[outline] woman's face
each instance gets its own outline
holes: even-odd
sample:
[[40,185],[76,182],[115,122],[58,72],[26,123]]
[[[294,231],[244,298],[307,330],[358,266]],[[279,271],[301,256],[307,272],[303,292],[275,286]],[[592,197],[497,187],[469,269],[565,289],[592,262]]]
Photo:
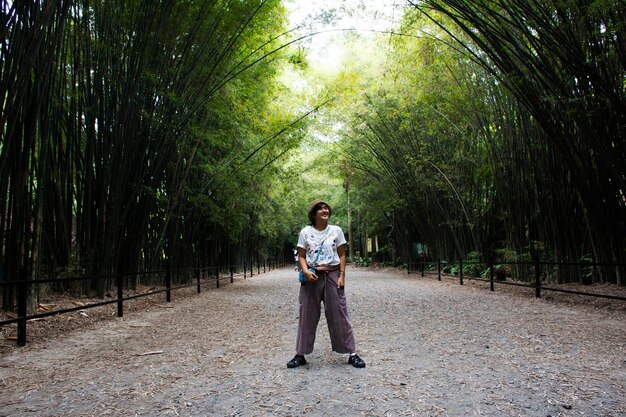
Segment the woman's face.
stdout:
[[315,215],[316,224],[318,224],[318,221],[328,221],[328,220],[330,216],[330,211],[327,205],[323,204],[317,208]]

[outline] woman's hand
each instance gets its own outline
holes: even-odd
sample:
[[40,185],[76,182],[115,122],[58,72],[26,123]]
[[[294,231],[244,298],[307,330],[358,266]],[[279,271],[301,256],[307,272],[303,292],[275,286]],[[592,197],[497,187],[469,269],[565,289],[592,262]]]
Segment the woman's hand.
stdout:
[[309,282],[314,282],[318,280],[318,276],[314,272],[310,271],[309,267],[306,261],[306,253],[304,249],[300,247],[297,248],[298,255],[298,259],[299,265],[308,283]]
[[307,279],[307,281],[312,282],[314,282],[318,280],[318,276],[313,272],[307,269],[307,270],[304,271],[304,274]]
[[337,281],[338,284],[338,288],[343,289],[345,285],[345,273],[340,273],[339,277]]

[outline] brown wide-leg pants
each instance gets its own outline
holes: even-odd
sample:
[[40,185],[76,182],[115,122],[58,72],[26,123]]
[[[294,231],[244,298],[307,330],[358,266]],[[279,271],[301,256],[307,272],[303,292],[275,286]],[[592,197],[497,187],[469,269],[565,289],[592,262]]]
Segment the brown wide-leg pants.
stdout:
[[308,282],[301,286],[299,295],[300,309],[299,322],[296,345],[296,353],[300,355],[308,355],[313,351],[317,327],[321,313],[321,302],[324,302],[325,315],[330,335],[332,350],[339,353],[351,353],[356,352],[352,325],[349,318],[344,289],[337,286],[337,282],[339,275],[339,270],[333,271],[316,271],[316,275],[320,278],[314,283]]

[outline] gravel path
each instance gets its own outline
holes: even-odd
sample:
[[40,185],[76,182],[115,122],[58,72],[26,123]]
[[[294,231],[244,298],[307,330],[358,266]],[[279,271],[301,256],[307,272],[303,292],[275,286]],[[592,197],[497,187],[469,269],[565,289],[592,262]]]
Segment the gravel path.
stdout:
[[320,322],[316,347],[306,366],[287,370],[286,363],[293,355],[297,318],[297,286],[294,269],[284,268],[185,298],[170,303],[108,321],[89,329],[45,342],[33,343],[0,357],[0,416],[166,416],[353,416],[626,416],[626,310],[610,311],[539,300],[502,291],[490,292],[487,286],[460,285],[393,271],[349,269],[346,291],[360,355],[368,364],[363,370],[346,365],[347,356],[331,352],[325,321]]

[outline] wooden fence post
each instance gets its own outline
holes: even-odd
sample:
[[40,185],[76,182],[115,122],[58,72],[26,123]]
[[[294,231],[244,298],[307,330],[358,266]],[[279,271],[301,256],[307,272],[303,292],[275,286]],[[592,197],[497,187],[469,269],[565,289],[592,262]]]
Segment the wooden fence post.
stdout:
[[17,311],[19,319],[17,323],[17,345],[21,347],[26,346],[26,326],[28,286],[27,281],[27,272],[26,268],[19,268],[18,277],[19,282],[18,287],[18,298],[17,302],[18,306]]
[[170,267],[166,272],[166,302],[171,302],[171,292],[172,276],[172,272]]
[[489,258],[490,281],[490,290],[492,291],[496,290],[494,288],[494,264],[495,260],[492,254]]
[[438,257],[437,262],[438,276],[438,280],[441,281],[441,259],[439,258]]
[[535,274],[535,292],[536,298],[540,298],[541,296],[541,276],[540,261],[538,251],[533,251],[533,255]]
[[116,277],[117,295],[117,316],[119,317],[123,317],[123,276],[119,271]]

